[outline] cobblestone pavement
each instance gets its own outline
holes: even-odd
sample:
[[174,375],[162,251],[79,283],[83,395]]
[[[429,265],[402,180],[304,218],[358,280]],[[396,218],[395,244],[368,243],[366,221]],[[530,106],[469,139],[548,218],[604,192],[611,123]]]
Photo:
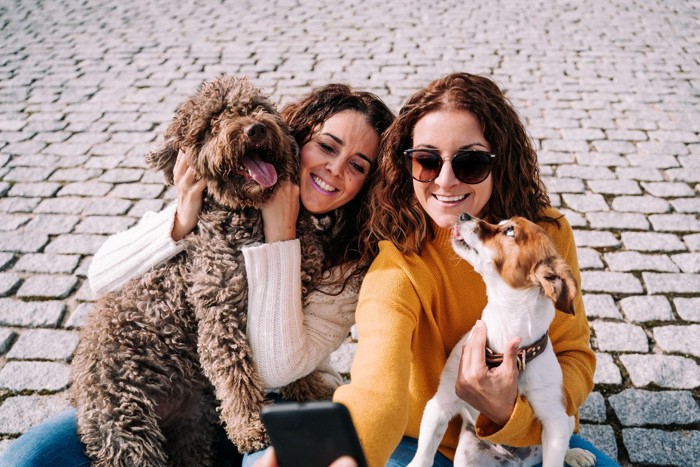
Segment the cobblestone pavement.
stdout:
[[[591,342],[599,357],[594,390],[582,410],[582,434],[624,464],[700,465],[700,221],[700,3],[696,0],[529,1],[371,0],[357,3],[325,0],[204,1],[128,0],[0,0],[0,451],[31,426],[66,407],[69,364],[81,326],[94,298],[84,277],[91,257],[108,235],[130,227],[146,210],[159,210],[172,196],[158,176],[144,170],[143,156],[161,134],[178,103],[202,81],[222,72],[247,74],[280,104],[328,81],[341,81],[378,93],[396,111],[409,94],[439,75],[458,70],[489,74],[506,89],[537,143],[542,170],[554,201],[575,228],[586,306],[594,336]],[[346,372],[355,344],[350,342],[335,355],[337,365]]]

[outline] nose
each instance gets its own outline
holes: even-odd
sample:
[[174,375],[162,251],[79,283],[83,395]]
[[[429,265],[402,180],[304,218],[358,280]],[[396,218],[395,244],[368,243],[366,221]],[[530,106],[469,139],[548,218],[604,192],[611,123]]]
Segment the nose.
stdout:
[[340,177],[342,170],[341,168],[343,163],[340,157],[337,158],[333,158],[327,161],[326,167],[331,174],[332,175],[336,177]]
[[259,142],[264,137],[266,132],[266,128],[264,124],[260,123],[254,123],[249,125],[244,129],[245,133],[251,141],[255,142]]
[[460,213],[459,220],[461,222],[466,222],[471,220],[473,218],[467,213],[462,213],[461,215]]
[[461,183],[459,179],[457,179],[454,173],[452,166],[451,161],[443,160],[443,163],[437,177],[432,181],[439,186],[446,187],[450,187]]

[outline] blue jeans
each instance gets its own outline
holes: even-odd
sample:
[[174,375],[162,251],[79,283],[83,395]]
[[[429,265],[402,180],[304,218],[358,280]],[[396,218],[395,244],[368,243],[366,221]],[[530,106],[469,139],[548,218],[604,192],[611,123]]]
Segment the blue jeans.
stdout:
[[[75,409],[68,409],[34,427],[15,440],[0,456],[0,467],[90,467],[90,461],[85,452],[85,445],[80,441],[77,431],[77,415]],[[223,467],[228,466],[240,465],[241,457],[234,446],[227,438],[224,430],[220,428],[216,457],[214,465]]]
[[[417,449],[417,440],[409,437],[404,437],[393,453],[386,465],[388,467],[405,467],[413,458]],[[620,465],[589,442],[577,435],[573,435],[570,440],[569,444],[570,448],[583,448],[593,453],[596,457],[596,466],[603,467],[618,467]],[[453,467],[453,463],[449,459],[439,452],[435,455],[433,467]]]

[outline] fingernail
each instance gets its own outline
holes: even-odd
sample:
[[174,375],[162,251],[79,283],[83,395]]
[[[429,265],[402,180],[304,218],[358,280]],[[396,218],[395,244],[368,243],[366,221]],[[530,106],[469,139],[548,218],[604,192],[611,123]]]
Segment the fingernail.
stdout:
[[355,461],[351,458],[347,456],[344,456],[333,462],[332,467],[356,467],[357,465]]

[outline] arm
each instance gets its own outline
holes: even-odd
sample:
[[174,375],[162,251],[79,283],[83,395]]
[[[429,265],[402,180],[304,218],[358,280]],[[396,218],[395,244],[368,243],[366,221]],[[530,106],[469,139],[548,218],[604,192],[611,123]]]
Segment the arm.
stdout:
[[298,239],[249,247],[243,250],[248,280],[248,320],[247,333],[255,364],[265,387],[270,388],[282,387],[308,374],[319,366],[346,338],[353,322],[357,295],[356,288],[349,284],[340,295],[329,295],[316,291],[308,297],[306,306],[302,307],[300,269],[301,253]]
[[96,253],[89,268],[88,277],[93,292],[100,295],[119,289],[131,279],[140,276],[153,267],[166,261],[179,253],[183,248],[175,243],[191,232],[197,224],[200,209],[202,204],[203,192],[206,186],[205,181],[196,179],[196,175],[186,162],[185,157],[178,157],[174,169],[174,179],[179,201],[171,205],[159,213],[147,212],[138,224],[124,232],[111,236]]
[[417,320],[415,313],[422,308],[417,293],[403,271],[383,260],[380,253],[362,284],[356,315],[359,343],[352,367],[350,384],[342,386],[335,393],[334,400],[347,406],[351,414],[366,456],[370,466],[383,466],[403,436],[408,419],[410,369],[412,358],[412,339]]
[[[572,415],[576,414],[593,387],[593,375],[595,368],[595,355],[590,346],[590,331],[580,290],[574,304],[576,315],[570,316],[557,312],[550,328],[550,336],[554,350],[563,372],[563,385],[567,414]],[[476,423],[477,434],[484,439],[495,443],[521,446],[540,443],[541,425],[535,418],[533,410],[526,398],[520,395],[516,399],[512,414],[505,426],[500,426],[481,414]],[[562,217],[560,229],[548,227],[548,232],[555,241],[564,260],[570,265],[578,283],[580,284],[580,275],[572,231],[567,221]]]

